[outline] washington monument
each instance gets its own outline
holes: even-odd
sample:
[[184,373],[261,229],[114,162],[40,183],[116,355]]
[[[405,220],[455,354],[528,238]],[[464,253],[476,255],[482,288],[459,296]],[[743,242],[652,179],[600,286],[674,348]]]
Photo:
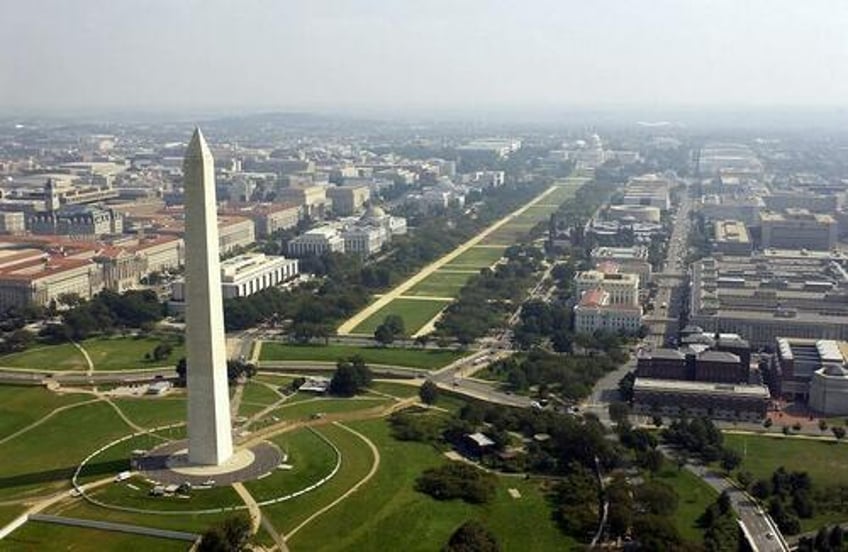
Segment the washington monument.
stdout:
[[212,155],[200,130],[196,129],[187,148],[183,166],[185,195],[186,305],[188,414],[188,459],[191,464],[222,465],[233,455],[225,339],[219,261],[219,242],[214,167]]

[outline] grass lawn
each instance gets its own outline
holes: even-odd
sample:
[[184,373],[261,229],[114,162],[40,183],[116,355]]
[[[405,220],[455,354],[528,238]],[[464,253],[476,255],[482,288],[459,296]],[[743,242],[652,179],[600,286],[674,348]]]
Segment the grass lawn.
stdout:
[[83,484],[130,469],[130,462],[131,452],[138,449],[149,450],[166,442],[155,435],[141,435],[119,443],[102,452],[90,460],[80,473],[79,480]]
[[679,470],[675,467],[665,469],[658,474],[658,480],[665,482],[674,488],[679,497],[678,507],[673,520],[679,532],[685,540],[699,544],[703,542],[704,531],[698,526],[697,521],[707,508],[711,504],[717,499],[717,494],[711,487],[687,470]]
[[149,429],[173,423],[186,421],[187,413],[186,397],[151,397],[149,398],[137,398],[113,399],[113,401],[130,420],[143,427]]
[[272,439],[288,457],[286,463],[293,467],[289,470],[276,470],[266,477],[254,481],[246,482],[245,486],[256,500],[261,501],[280,497],[306,487],[313,483],[330,474],[337,461],[336,454],[332,447],[317,434],[307,429],[301,429],[296,431],[283,434]]
[[[184,345],[178,344],[174,338],[142,337],[117,337],[113,338],[99,337],[85,340],[80,344],[90,356],[96,370],[113,370],[147,368],[175,365],[178,359],[185,355]],[[0,366],[35,369],[48,371],[87,370],[88,365],[82,353],[71,343],[63,343],[58,345],[38,345],[26,351],[0,357]],[[144,354],[151,353],[158,344],[167,338],[174,347],[172,354],[163,361],[146,360]]]
[[[833,488],[839,485],[848,485],[848,449],[842,444],[778,437],[724,434],[725,445],[737,451],[744,457],[740,468],[750,472],[757,478],[770,479],[774,471],[781,466],[790,471],[806,471],[811,478],[815,489]],[[803,531],[815,530],[830,523],[848,521],[848,513],[817,511],[813,518],[800,520]]]
[[370,389],[396,397],[403,398],[417,396],[419,392],[419,388],[416,386],[399,383],[385,382],[379,381],[381,382],[373,382],[369,387]]
[[0,385],[0,439],[9,435],[35,422],[56,408],[92,399],[92,396],[85,394],[57,394],[38,386],[24,386]]
[[0,356],[0,366],[50,371],[72,371],[77,370],[84,371],[88,369],[87,362],[81,352],[70,342],[57,345],[37,345],[23,352]]
[[[131,432],[130,428],[123,422],[109,405],[99,402],[70,409],[55,416],[43,424],[0,446],[0,500],[9,498],[57,490],[68,487],[71,474],[81,460],[91,452],[113,439]],[[112,474],[112,467],[107,465],[104,469],[104,475]]]
[[49,514],[111,522],[133,524],[144,526],[181,531],[201,533],[211,525],[231,515],[231,513],[217,514],[190,514],[186,515],[142,514],[112,510],[93,505],[80,498],[67,500],[48,509],[45,513]]
[[[343,494],[365,476],[372,466],[373,458],[371,451],[363,441],[343,428],[333,425],[319,427],[320,432],[336,445],[342,455],[342,462],[340,470],[333,478],[317,489],[286,502],[262,508],[263,515],[268,517],[278,532],[285,535],[313,513]],[[311,547],[293,547],[292,550],[310,550]],[[260,532],[259,537],[270,540],[265,532]],[[367,486],[354,494],[366,492]],[[337,510],[334,507],[325,516]],[[354,525],[348,525],[349,530]],[[395,547],[396,551],[403,549]]]
[[506,248],[484,247],[475,246],[470,248],[442,268],[476,269],[489,267],[501,258]]
[[8,506],[0,506],[0,527],[4,526],[15,519],[19,516],[24,513],[27,508],[25,506],[15,505]]
[[778,437],[725,434],[724,441],[727,446],[739,452],[743,457],[742,467],[753,474],[756,478],[770,478],[775,469],[782,466],[791,471],[807,471],[815,485],[821,487],[832,487],[838,485],[848,485],[848,449],[842,444]]
[[262,372],[253,377],[253,381],[268,383],[280,387],[285,387],[290,385],[294,378],[290,376],[279,375],[268,372]]
[[12,551],[53,551],[98,552],[105,550],[120,550],[124,552],[147,552],[153,550],[165,552],[187,551],[191,546],[190,542],[77,527],[73,527],[41,522],[29,522],[3,540],[3,550]]
[[449,301],[404,299],[395,299],[366,319],[354,329],[352,333],[367,334],[372,334],[388,315],[398,315],[402,317],[407,335],[412,335],[433,318],[450,303]]
[[298,420],[310,418],[313,414],[322,413],[326,414],[368,409],[386,404],[390,399],[370,395],[366,397],[348,398],[321,398],[314,400],[285,404],[274,410],[272,414],[283,420]]
[[[468,354],[469,353],[450,350],[430,349],[410,349],[398,348],[362,347],[339,345],[302,345],[273,342],[265,342],[262,347],[260,360],[264,361],[299,360],[309,360],[335,362],[340,359],[357,355],[361,356],[366,363],[392,365],[426,369],[437,369],[443,367]],[[416,303],[430,304],[429,302],[412,301]]]
[[[421,443],[396,441],[390,434],[385,419],[352,423],[351,427],[368,436],[378,447],[381,453],[381,463],[377,474],[358,492],[308,525],[291,539],[292,549],[317,550],[347,550],[370,551],[385,550],[385,543],[392,543],[393,549],[408,551],[428,551],[440,549],[458,526],[470,519],[478,519],[495,533],[503,550],[566,550],[574,548],[576,543],[561,533],[551,518],[551,510],[537,483],[519,478],[501,478],[496,497],[488,504],[480,506],[470,505],[458,500],[439,502],[414,490],[414,481],[424,469],[446,463],[446,459],[432,447]],[[521,498],[513,499],[507,493],[511,487],[521,492]]]
[[[120,337],[118,338],[94,338],[86,340],[81,344],[91,358],[96,370],[118,370],[127,369],[150,368],[175,365],[179,359],[186,355],[184,345],[177,343],[176,339],[170,338],[144,337]],[[173,350],[169,357],[160,361],[149,360],[145,359],[145,354],[151,354],[157,345],[165,340],[172,344]]]
[[283,397],[265,385],[251,381],[250,381],[245,384],[242,397],[242,400],[255,404],[259,404],[270,405],[282,399]]
[[411,288],[406,294],[412,296],[449,297],[457,297],[459,290],[475,275],[471,273],[461,273],[436,271],[432,274]]
[[[163,511],[198,510],[241,505],[243,502],[231,486],[214,487],[210,489],[196,490],[187,498],[176,495],[172,496],[152,497],[149,492],[153,485],[140,476],[136,476],[124,482],[110,484],[96,490],[92,496],[106,504],[143,509]],[[137,490],[128,487],[130,483],[139,489]]]

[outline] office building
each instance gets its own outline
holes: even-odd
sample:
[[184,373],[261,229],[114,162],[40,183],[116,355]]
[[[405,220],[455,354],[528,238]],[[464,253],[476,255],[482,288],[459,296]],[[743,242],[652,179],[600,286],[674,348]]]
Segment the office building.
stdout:
[[843,340],[848,339],[848,274],[842,266],[841,256],[803,252],[759,252],[749,257],[735,257],[727,256],[701,259],[692,265],[692,281],[690,291],[690,323],[710,332],[730,332],[738,334],[756,347],[771,346],[777,337],[792,337]]
[[[299,274],[299,265],[297,260],[276,256],[269,256],[259,253],[250,253],[225,260],[220,263],[221,292],[224,299],[230,299],[249,296],[268,288],[286,284],[296,279]],[[185,301],[186,293],[184,281],[175,281],[172,290],[172,297],[174,301],[180,302]]]
[[611,261],[618,265],[620,272],[638,274],[641,286],[645,286],[651,280],[652,270],[651,264],[648,260],[648,250],[646,246],[637,246],[628,247],[599,247],[592,250],[591,255],[592,262],[596,267],[600,263],[607,261]]
[[836,246],[838,231],[838,224],[832,215],[812,213],[805,209],[790,208],[782,212],[761,212],[762,241],[763,248],[790,249],[831,250]]
[[595,270],[577,272],[574,279],[576,296],[581,296],[589,290],[600,289],[609,294],[609,305],[616,305],[637,306],[639,297],[639,278],[638,274]]
[[326,194],[332,201],[333,210],[337,215],[347,216],[355,214],[362,210],[365,204],[370,198],[370,188],[366,186],[331,186],[326,189]]
[[767,415],[770,402],[770,395],[766,386],[754,384],[733,384],[647,378],[637,377],[634,383],[634,411],[639,414],[679,417],[683,415],[692,417],[701,416],[717,419],[760,421]]
[[743,256],[749,255],[752,251],[752,244],[749,232],[745,224],[740,221],[734,220],[718,220],[714,222],[714,238],[713,245],[715,251],[723,254]]
[[620,304],[611,304],[610,293],[597,287],[582,293],[580,300],[573,310],[574,316],[574,332],[591,334],[599,330],[614,332],[623,332],[634,334],[641,328],[642,320],[642,310],[638,305]]

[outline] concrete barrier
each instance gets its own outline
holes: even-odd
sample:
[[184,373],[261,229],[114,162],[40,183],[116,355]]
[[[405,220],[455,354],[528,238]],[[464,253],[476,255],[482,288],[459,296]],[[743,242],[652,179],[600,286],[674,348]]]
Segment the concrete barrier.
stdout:
[[128,533],[167,539],[193,542],[200,538],[198,534],[133,525],[118,523],[40,514],[34,514],[29,516],[30,521],[42,522],[116,532]]

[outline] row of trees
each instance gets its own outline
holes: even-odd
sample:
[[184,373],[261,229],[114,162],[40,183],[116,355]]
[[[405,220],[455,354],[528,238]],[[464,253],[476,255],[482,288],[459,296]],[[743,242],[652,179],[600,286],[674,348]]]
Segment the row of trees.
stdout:
[[503,325],[507,315],[524,295],[532,283],[532,278],[541,268],[542,252],[531,246],[511,246],[505,253],[507,262],[496,266],[495,270],[485,269],[481,270],[480,274],[472,277],[460,291],[459,296],[445,311],[442,317],[436,324],[435,336],[454,337],[461,345],[466,345],[485,335],[493,328]]
[[155,292],[148,290],[133,290],[120,294],[105,289],[88,301],[80,301],[64,313],[61,324],[47,324],[42,332],[42,336],[52,341],[82,340],[97,334],[107,334],[127,328],[149,329],[165,316],[165,307],[159,300]]

